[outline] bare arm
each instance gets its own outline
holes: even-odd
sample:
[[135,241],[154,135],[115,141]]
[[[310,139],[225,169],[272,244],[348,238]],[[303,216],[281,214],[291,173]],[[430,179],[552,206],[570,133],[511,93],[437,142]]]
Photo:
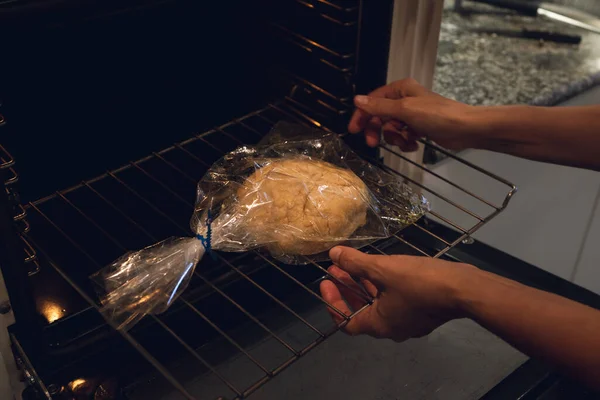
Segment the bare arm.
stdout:
[[457,293],[461,309],[467,317],[471,318],[523,352],[557,366],[564,372],[579,380],[586,382],[591,386],[600,389],[600,311],[553,294],[531,288],[479,270],[467,278],[460,287]]
[[475,107],[450,100],[425,89],[413,80],[406,80],[392,83],[376,90],[367,96],[356,96],[355,101],[357,108],[349,124],[349,132],[356,133],[362,131],[366,133],[368,145],[377,145],[382,129],[386,140],[401,147],[406,151],[414,150],[416,146],[415,139],[419,137],[427,137],[451,149],[470,148],[481,148],[536,160],[592,169],[600,170],[600,106],[574,107],[543,107],[519,106]]
[[483,107],[478,110],[475,123],[479,130],[481,148],[510,154],[536,160],[591,169],[600,170],[600,106],[570,107],[553,107],[505,106],[503,107]]
[[[352,319],[344,329],[351,334],[363,334],[400,341],[425,335],[451,319],[460,318],[471,318],[525,353],[553,364],[566,373],[600,390],[600,311],[555,295],[528,287],[467,265],[420,257],[367,255],[353,249],[338,247],[329,252],[336,266],[330,267],[330,273],[349,285],[357,285],[350,276],[361,278],[365,287],[376,299],[373,305]],[[362,304],[351,291],[330,281],[324,281],[321,285],[322,296],[338,308],[349,313],[351,308],[359,308]],[[341,323],[340,316],[333,312],[332,317]]]

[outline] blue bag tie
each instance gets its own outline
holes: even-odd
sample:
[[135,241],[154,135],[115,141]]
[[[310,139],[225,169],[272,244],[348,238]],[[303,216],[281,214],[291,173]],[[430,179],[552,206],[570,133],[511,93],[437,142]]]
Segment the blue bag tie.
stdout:
[[208,210],[208,215],[205,223],[207,228],[206,236],[199,234],[196,235],[196,237],[201,243],[205,249],[207,253],[211,254],[212,258],[216,260],[216,255],[212,252],[211,247],[211,243],[212,231],[211,227],[213,220],[212,221],[212,216],[210,210]]

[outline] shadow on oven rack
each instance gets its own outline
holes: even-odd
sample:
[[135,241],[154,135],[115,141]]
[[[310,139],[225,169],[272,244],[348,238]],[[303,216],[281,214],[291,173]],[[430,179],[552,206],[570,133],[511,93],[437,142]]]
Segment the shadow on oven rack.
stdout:
[[[336,279],[327,274],[327,264],[311,262],[304,266],[283,265],[257,251],[239,254],[218,253],[216,259],[204,258],[198,266],[188,289],[165,314],[148,316],[133,330],[116,335],[99,316],[96,297],[88,276],[126,251],[141,248],[172,235],[190,235],[188,221],[194,206],[196,184],[210,165],[223,154],[242,144],[258,142],[277,121],[285,120],[328,129],[290,101],[273,104],[103,175],[29,204],[24,209],[33,228],[22,234],[29,248],[28,255],[41,264],[41,272],[31,277],[34,289],[47,294],[39,296],[38,309],[48,323],[43,332],[49,348],[57,354],[60,366],[41,380],[58,382],[81,357],[95,357],[97,369],[108,369],[123,382],[123,392],[131,399],[157,398],[214,398],[239,399],[247,397],[346,324],[373,301],[366,291],[348,288],[363,304],[348,316],[320,296],[318,286],[321,279]],[[502,187],[498,204],[456,183],[439,173],[413,162],[392,148],[383,146],[380,151],[392,153],[421,169],[426,176],[423,183],[401,176],[432,201],[433,210],[424,218],[388,239],[373,244],[362,250],[377,254],[407,254],[441,257],[453,247],[464,241],[505,208],[516,190],[514,185],[452,154],[447,156]],[[51,290],[53,280],[67,281],[64,291],[72,291],[73,304],[56,304]],[[340,326],[319,316],[327,309],[342,316],[344,321]],[[449,216],[439,212],[435,205],[443,203],[453,209]],[[444,184],[457,194],[457,200],[440,192]],[[372,157],[370,161],[393,173],[399,174]],[[458,212],[467,218],[455,218]],[[425,144],[445,152],[433,144]]]

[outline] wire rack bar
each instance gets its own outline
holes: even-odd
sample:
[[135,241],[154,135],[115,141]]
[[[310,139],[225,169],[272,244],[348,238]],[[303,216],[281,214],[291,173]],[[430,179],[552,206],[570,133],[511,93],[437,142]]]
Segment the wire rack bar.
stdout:
[[293,281],[305,290],[319,301],[323,303],[335,312],[344,319],[348,319],[347,315],[336,307],[331,304],[327,302],[321,297],[286,271],[275,263],[263,255],[259,252],[255,253],[261,257],[261,258],[279,271],[284,275]]
[[299,355],[298,351],[295,349],[278,335],[268,328],[253,315],[249,312],[242,306],[221,290],[211,282],[207,279],[201,275],[196,273],[205,283],[222,296],[226,299],[259,326],[272,337],[276,340],[297,357]]
[[409,242],[400,236],[396,234],[393,234],[393,237],[404,244],[415,250],[421,254],[428,257],[431,257],[428,253]]
[[180,301],[187,305],[191,309],[207,323],[221,335],[231,344],[236,347],[239,351],[247,357],[268,376],[272,376],[272,372],[265,367],[249,353],[238,343],[233,339],[224,331],[220,328],[211,320],[207,316],[186,300],[181,297]]
[[428,230],[417,223],[416,222],[413,226],[425,233],[426,233],[432,236],[436,239],[441,242],[447,246],[451,246],[451,243],[450,243],[446,240],[438,235]]
[[24,219],[27,215],[27,213],[25,209],[21,204],[17,204],[17,209],[19,210],[18,214],[14,216],[13,220],[15,221],[19,221]]
[[502,211],[507,206],[512,197],[518,190],[516,185],[496,174],[482,168],[473,163],[454,154],[432,142],[424,139],[419,139],[420,142],[428,146],[433,148],[437,151],[442,153],[448,157],[457,161],[489,177],[509,187],[510,189],[505,198],[501,207]]
[[330,1],[324,0],[316,0],[317,2],[328,6],[341,11],[348,13],[356,11],[358,8],[358,6],[351,6],[336,4]]
[[317,263],[308,257],[303,257],[306,261],[319,269],[331,279],[338,284],[343,286],[367,302],[372,304],[373,299],[366,291],[362,290],[358,290],[355,288],[350,286],[336,277],[330,274],[327,270]]
[[[329,15],[322,13],[319,16],[338,25],[345,27],[347,27],[356,26],[358,22],[355,20],[349,21],[347,22],[341,21]],[[296,0],[296,2],[310,9],[314,9],[315,5],[312,3],[307,1],[301,0]],[[339,10],[342,8],[333,7]]]
[[325,333],[322,332],[307,321],[283,302],[273,295],[262,286],[258,284],[253,280],[246,274],[223,257],[220,257],[220,260],[230,267],[251,284],[274,301],[280,306],[290,313],[313,331],[319,335],[319,336],[324,337]]
[[296,38],[309,46],[317,48],[337,58],[344,60],[349,59],[356,55],[353,53],[343,53],[343,54],[331,49],[328,47],[308,38],[285,27],[275,23],[270,24],[282,32],[292,37]]
[[5,180],[4,183],[5,186],[9,186],[14,184],[18,182],[19,178],[17,173],[14,167],[9,167],[7,168],[10,174],[10,177]]
[[381,255],[388,255],[388,254],[384,252],[384,251],[373,245],[370,245],[367,247],[373,250]]
[[400,153],[384,145],[381,145],[380,148],[402,159],[412,165],[419,168],[424,171],[432,175],[446,183],[477,199],[478,200],[495,209],[499,209],[500,207],[475,194],[471,191],[466,189],[433,171],[422,164],[417,163]]
[[4,147],[0,145],[0,169],[4,169],[13,167],[15,164],[14,158],[12,156]]
[[416,186],[434,195],[439,198],[458,209],[468,214],[472,217],[480,221],[485,219],[474,212],[459,204],[443,195],[439,194],[439,192],[429,188],[402,173],[399,172],[391,168],[380,162],[375,161],[378,166],[387,171],[393,174],[401,177]]
[[155,321],[164,329],[191,354],[194,358],[198,360],[216,376],[231,390],[239,397],[241,396],[241,392],[211,365],[202,357],[190,346],[162,321],[161,319],[154,315],[151,315],[151,318]]

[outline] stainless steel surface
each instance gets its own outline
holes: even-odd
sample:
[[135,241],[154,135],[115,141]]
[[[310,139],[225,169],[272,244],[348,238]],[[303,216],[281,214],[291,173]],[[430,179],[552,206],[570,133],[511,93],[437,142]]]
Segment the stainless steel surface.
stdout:
[[538,14],[554,20],[594,32],[600,34],[600,19],[592,15],[574,8],[568,7],[562,5],[549,3],[542,3],[538,10]]
[[[110,233],[102,227],[102,222],[88,216],[70,195],[77,190],[89,191],[128,222],[133,224],[150,241],[157,241],[155,237],[104,195],[94,186],[104,180],[111,180],[123,186],[126,192],[138,199],[180,231],[186,233],[188,227],[181,226],[162,210],[158,204],[146,198],[127,183],[121,176],[126,171],[150,178],[164,191],[174,194],[165,181],[144,168],[146,161],[153,159],[178,174],[191,185],[195,185],[197,181],[169,161],[173,155],[206,166],[201,160],[202,155],[194,153],[190,145],[198,141],[210,145],[213,135],[224,135],[243,144],[236,136],[227,133],[232,128],[239,128],[255,135],[267,133],[265,127],[261,133],[255,126],[256,121],[265,126],[272,126],[278,119],[285,119],[308,125],[329,129],[305,114],[289,102],[266,106],[262,109],[137,161],[75,186],[29,204],[26,208],[29,212],[38,214],[53,228],[57,235],[61,235],[84,255],[95,270],[102,267],[86,249],[77,236],[69,235],[61,227],[61,221],[54,221],[42,210],[46,202],[57,201],[70,208],[108,240],[124,251],[125,247]],[[232,298],[198,270],[193,274],[263,330],[272,344],[288,355],[275,366],[267,366],[252,352],[226,333],[190,302],[182,298],[178,302],[215,328],[224,339],[240,351],[240,356],[256,367],[262,375],[253,382],[240,384],[213,366],[181,338],[162,316],[150,316],[160,327],[185,348],[192,358],[208,369],[229,392],[226,397],[245,398],[334,333],[370,305],[373,299],[364,291],[355,292],[363,301],[363,306],[350,315],[346,315],[334,306],[326,302],[314,288],[308,286],[297,279],[283,266],[256,252],[255,255],[279,272],[282,280],[290,280],[317,303],[343,317],[343,322],[338,326],[333,325],[324,328],[322,323],[317,325],[269,292],[231,262],[218,255],[231,270],[269,297],[307,331],[310,338],[298,345],[285,333],[279,332],[269,327],[246,308],[241,300]],[[409,246],[415,253],[439,258],[455,245],[463,241],[505,208],[516,190],[512,184],[451,154],[454,159],[506,188],[506,195],[500,199],[486,199],[484,194],[477,194],[471,189],[460,186],[440,176],[425,166],[415,165],[420,169],[479,202],[489,209],[488,213],[475,212],[438,192],[416,182],[426,196],[437,197],[473,219],[473,225],[463,227],[433,210],[429,217],[455,226],[459,233],[451,237],[441,237],[430,231],[423,220],[411,227],[441,243],[441,249],[432,255],[418,244],[409,242],[401,231],[393,237]],[[167,366],[158,361],[130,333],[120,332],[186,399],[197,398],[198,394],[187,384],[180,381]],[[98,308],[92,298],[70,278],[67,272],[50,260],[53,268],[90,303],[91,307]],[[174,200],[183,207],[193,210],[193,199],[188,199],[175,195]],[[315,268],[327,278],[335,280],[324,267],[316,263],[310,263],[303,268]],[[402,178],[407,178],[385,166],[377,160],[371,160],[377,165]],[[369,246],[365,251],[386,254],[383,250],[375,246]],[[33,241],[42,255],[49,256],[41,244]]]

